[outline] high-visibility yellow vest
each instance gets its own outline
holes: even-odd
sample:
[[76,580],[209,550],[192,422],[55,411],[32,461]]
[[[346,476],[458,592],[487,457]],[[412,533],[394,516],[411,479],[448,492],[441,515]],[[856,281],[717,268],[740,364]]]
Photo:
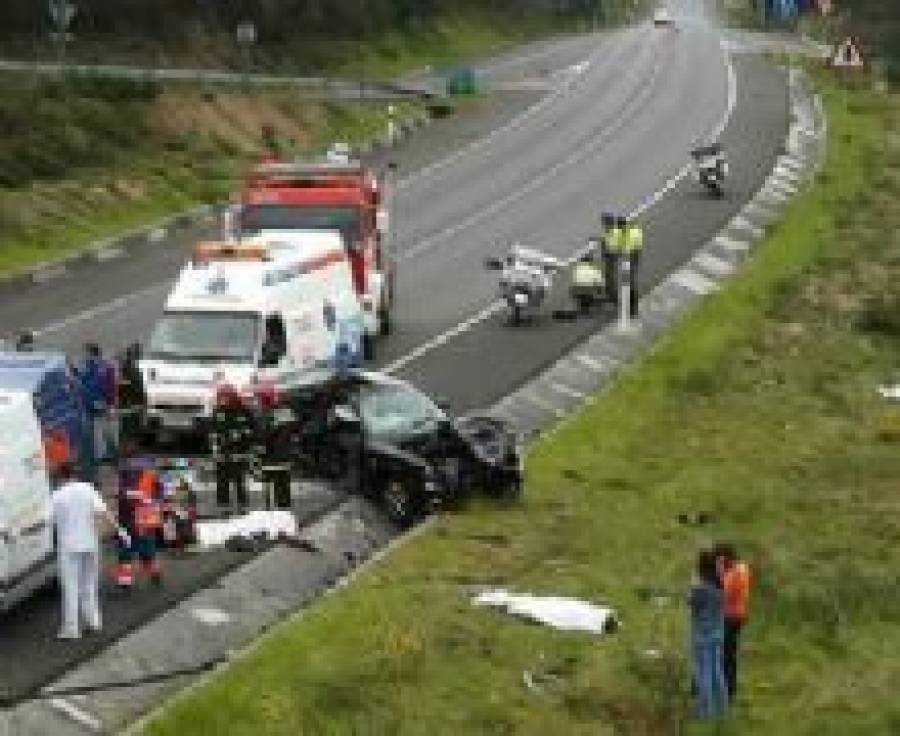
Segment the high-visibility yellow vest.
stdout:
[[611,253],[620,253],[623,251],[625,243],[625,231],[617,227],[609,231],[606,236],[606,240],[607,250]]
[[642,251],[643,247],[643,230],[638,226],[634,225],[627,230],[623,239],[623,251],[626,253],[633,253]]
[[574,267],[572,283],[576,287],[595,288],[603,285],[603,272],[591,263],[579,262]]

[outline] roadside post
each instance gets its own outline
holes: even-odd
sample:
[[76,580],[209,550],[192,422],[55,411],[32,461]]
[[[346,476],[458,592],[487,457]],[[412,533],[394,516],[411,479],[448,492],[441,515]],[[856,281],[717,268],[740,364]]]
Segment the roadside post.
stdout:
[[238,23],[236,30],[236,40],[240,49],[241,63],[241,73],[243,77],[243,82],[245,86],[249,86],[249,75],[251,63],[252,46],[257,42],[257,30],[255,24],[251,21],[245,20]]
[[66,45],[72,37],[68,30],[77,12],[77,6],[64,0],[48,0],[48,10],[54,29],[50,35],[56,44],[57,54],[57,60],[60,65],[65,64],[66,50]]
[[389,104],[387,110],[388,117],[387,130],[389,145],[393,145],[397,140],[398,136],[398,132],[396,118],[396,108],[394,104]]
[[631,330],[630,316],[631,280],[631,262],[629,258],[625,257],[619,257],[619,315],[618,328],[620,332],[627,332]]

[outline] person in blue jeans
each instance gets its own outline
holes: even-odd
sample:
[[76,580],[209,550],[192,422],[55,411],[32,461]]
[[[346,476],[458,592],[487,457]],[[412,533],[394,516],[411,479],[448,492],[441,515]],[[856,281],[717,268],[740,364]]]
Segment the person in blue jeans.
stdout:
[[697,564],[697,576],[691,587],[688,599],[691,621],[691,641],[694,664],[694,682],[696,691],[698,715],[703,720],[724,714],[727,704],[727,696],[723,668],[724,617],[723,592],[719,584],[717,561],[712,549],[699,552]]

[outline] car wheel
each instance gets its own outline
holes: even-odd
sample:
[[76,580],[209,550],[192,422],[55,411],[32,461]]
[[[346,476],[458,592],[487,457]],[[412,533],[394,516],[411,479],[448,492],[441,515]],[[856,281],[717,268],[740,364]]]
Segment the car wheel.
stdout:
[[387,513],[392,522],[404,528],[410,526],[415,517],[415,500],[409,483],[393,478],[387,481],[382,492],[382,500]]

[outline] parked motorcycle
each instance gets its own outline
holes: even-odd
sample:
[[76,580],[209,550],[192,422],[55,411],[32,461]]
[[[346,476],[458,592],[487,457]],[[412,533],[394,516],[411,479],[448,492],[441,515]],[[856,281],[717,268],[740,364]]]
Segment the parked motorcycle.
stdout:
[[554,276],[563,268],[563,264],[559,259],[534,249],[515,244],[504,258],[488,258],[485,262],[487,269],[499,271],[499,294],[506,304],[510,324],[516,326],[522,323],[527,317],[532,317],[540,312],[550,291]]

